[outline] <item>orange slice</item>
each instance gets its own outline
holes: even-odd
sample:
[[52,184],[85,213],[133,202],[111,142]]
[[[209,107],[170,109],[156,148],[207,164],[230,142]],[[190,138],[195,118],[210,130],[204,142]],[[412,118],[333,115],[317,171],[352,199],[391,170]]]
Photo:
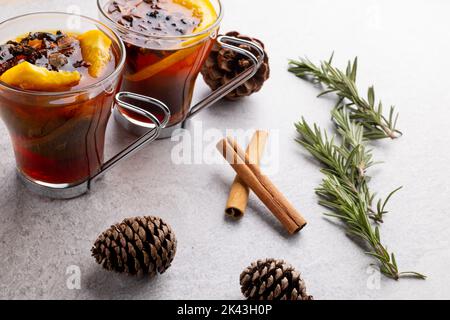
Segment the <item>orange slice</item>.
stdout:
[[97,78],[101,76],[105,69],[111,59],[111,55],[110,50],[112,43],[111,39],[105,35],[102,31],[98,30],[91,30],[79,36],[78,39],[80,42],[83,58],[87,63],[88,61],[91,65],[89,68],[89,73],[92,77]]
[[76,71],[71,72],[67,71],[51,71],[43,67],[39,67],[27,62],[22,62],[2,74],[0,80],[12,86],[18,87],[25,90],[42,91],[62,91],[70,89],[70,88],[79,84],[81,77],[80,73]]
[[183,6],[193,12],[193,17],[201,19],[201,21],[198,27],[193,31],[196,33],[200,32],[206,29],[213,24],[217,19],[217,14],[215,9],[210,0],[171,0],[176,4]]
[[[164,59],[154,64],[150,65],[134,74],[124,76],[127,80],[135,82],[144,80],[149,78],[168,68],[174,64],[184,59],[194,52],[197,48],[197,46],[189,47],[191,45],[198,42],[209,35],[201,35],[183,42],[181,47],[187,48],[176,51],[171,55]],[[218,16],[216,11],[210,0],[171,0],[176,4],[183,6],[192,11],[193,17],[199,18],[201,22],[194,31],[196,34],[208,28],[216,22]]]
[[146,79],[150,78],[160,72],[165,70],[172,65],[184,59],[197,50],[199,48],[196,46],[184,49],[181,49],[170,55],[166,58],[154,64],[150,65],[146,67],[140,71],[134,74],[125,76],[127,80],[134,81],[132,82],[142,81]]

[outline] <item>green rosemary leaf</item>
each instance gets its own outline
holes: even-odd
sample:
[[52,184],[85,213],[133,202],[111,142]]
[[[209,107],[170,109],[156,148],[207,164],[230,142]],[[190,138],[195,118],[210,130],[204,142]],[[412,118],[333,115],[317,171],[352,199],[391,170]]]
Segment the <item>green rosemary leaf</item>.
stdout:
[[[365,137],[372,140],[389,138],[394,139],[401,136],[401,132],[396,128],[398,116],[393,105],[390,109],[390,113],[386,118],[383,114],[383,106],[380,100],[377,106],[375,99],[375,92],[373,87],[369,87],[367,101],[359,95],[356,83],[358,59],[354,59],[352,64],[349,60],[345,73],[338,69],[332,66],[333,54],[328,61],[322,61],[318,67],[305,57],[298,60],[289,60],[289,71],[297,76],[311,81],[314,83],[321,83],[328,88],[318,96],[335,92],[341,99],[339,104],[341,108],[348,109],[352,120],[363,125]],[[349,101],[349,103],[344,103],[344,100]]]
[[381,208],[381,210],[382,212],[386,212],[385,209],[386,206],[389,201],[393,195],[403,188],[402,186],[394,190],[388,195],[383,204]]
[[373,252],[366,252],[366,254],[374,257],[380,260],[383,260],[384,262],[384,258],[383,256]]
[[392,263],[397,269],[397,263],[396,262],[394,253],[391,253],[391,257]]
[[336,90],[331,89],[329,90],[324,91],[316,96],[318,97],[316,98],[319,98],[323,96],[331,93],[336,92]]
[[386,212],[385,208],[389,200],[400,188],[391,192],[385,200],[378,201],[376,211],[370,207],[375,196],[369,191],[368,184],[369,178],[365,172],[373,164],[371,150],[366,147],[366,138],[363,132],[363,125],[352,120],[349,110],[342,108],[335,108],[332,112],[332,118],[337,127],[342,143],[338,144],[335,140],[335,136],[329,136],[326,131],[320,129],[316,124],[310,126],[303,117],[295,126],[299,135],[298,141],[308,152],[322,164],[322,172],[325,176],[316,191],[319,198],[319,204],[330,210],[325,216],[340,219],[346,225],[348,234],[363,240],[369,249],[367,254],[377,259],[380,272],[389,278],[397,280],[401,277],[413,277],[421,279],[426,279],[422,274],[414,272],[399,272],[395,255],[388,252],[387,248],[381,244],[380,228],[371,224],[371,220],[382,222],[383,216]]
[[[375,94],[373,86],[371,86],[368,90],[368,99],[370,106],[373,106],[375,103]],[[392,108],[391,109],[392,111]]]
[[359,58],[355,57],[353,65],[351,74],[351,78],[353,82],[356,82],[357,70],[358,59]]

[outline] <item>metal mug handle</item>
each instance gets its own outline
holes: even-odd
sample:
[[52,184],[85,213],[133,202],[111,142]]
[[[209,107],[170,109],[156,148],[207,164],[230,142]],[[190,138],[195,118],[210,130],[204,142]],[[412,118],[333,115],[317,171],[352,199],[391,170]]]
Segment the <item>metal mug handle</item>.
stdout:
[[[225,36],[219,36],[216,41],[223,47],[241,54],[250,59],[252,65],[240,74],[234,78],[228,83],[219,88],[206,97],[201,101],[191,108],[186,119],[188,119],[208,107],[212,105],[224,97],[250,79],[255,75],[263,63],[265,55],[263,48],[254,42],[240,39],[235,37]],[[250,47],[257,52],[257,56],[248,50],[238,47],[241,45],[245,45]]]
[[[129,92],[120,92],[116,94],[115,99],[116,105],[120,107],[141,115],[149,119],[155,126],[151,128],[144,134],[127,147],[103,164],[100,171],[89,179],[89,184],[97,179],[104,174],[121,161],[136,153],[146,145],[158,138],[162,130],[167,124],[170,118],[170,110],[164,103],[156,99],[150,97]],[[161,109],[164,114],[164,119],[161,121],[152,113],[146,110],[136,106],[124,100],[125,98],[129,100],[135,100],[153,105]]]
[[[101,176],[121,161],[130,156],[138,151],[148,143],[156,140],[159,136],[163,128],[168,124],[170,117],[170,110],[164,103],[154,98],[129,92],[119,92],[115,97],[115,103],[120,107],[132,111],[148,118],[156,126],[149,130],[129,146],[103,164],[99,173],[89,179],[90,183]],[[188,114],[187,119],[195,115],[204,109],[210,106],[253,77],[263,63],[265,54],[263,49],[256,43],[234,37],[226,36],[219,36],[216,41],[223,47],[234,51],[247,57],[251,61],[252,65],[228,83],[214,91],[194,106],[193,106]],[[125,101],[123,99],[134,100],[151,104],[161,109],[165,116],[162,122],[157,119],[157,117],[150,112]],[[242,44],[250,47],[257,52],[257,56],[248,50],[238,47]]]
[[[218,43],[223,47],[239,53],[248,58],[251,62],[251,66],[233,79],[228,83],[217,89],[191,108],[183,122],[179,124],[165,129],[160,136],[160,138],[169,138],[175,130],[182,126],[185,120],[187,120],[197,114],[201,111],[209,107],[247,81],[255,75],[262,64],[263,63],[265,54],[263,49],[257,44],[253,42],[229,36],[219,36],[217,39]],[[149,128],[138,124],[132,123],[122,115],[122,113],[115,109],[114,114],[115,119],[127,130],[137,135],[141,135]],[[240,45],[244,45],[250,47],[257,53],[256,55],[249,51],[240,47]]]
[[[147,118],[154,123],[154,128],[147,128],[146,132],[139,138],[131,144],[102,165],[99,172],[80,183],[73,185],[65,185],[61,187],[57,187],[50,185],[36,183],[30,180],[21,174],[18,175],[28,189],[37,194],[48,197],[58,199],[71,199],[82,195],[89,191],[94,181],[100,177],[121,161],[135,153],[147,144],[157,139],[160,134],[162,129],[167,125],[170,117],[170,112],[167,106],[158,100],[149,97],[127,92],[120,92],[115,97],[116,104],[122,108],[135,112]],[[154,115],[150,112],[141,108],[135,106],[125,101],[124,98],[135,100],[151,104],[161,109],[164,114],[164,119],[161,121]]]

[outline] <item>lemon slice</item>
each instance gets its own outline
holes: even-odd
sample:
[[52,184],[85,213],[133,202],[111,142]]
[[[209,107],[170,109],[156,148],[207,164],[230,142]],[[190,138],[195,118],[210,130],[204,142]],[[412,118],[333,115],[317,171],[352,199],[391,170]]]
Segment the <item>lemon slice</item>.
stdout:
[[[188,47],[191,45],[210,35],[200,35],[198,36],[183,42],[182,45],[185,49],[181,49],[164,59],[154,64],[150,65],[134,74],[125,76],[126,79],[133,82],[145,80],[166,69],[172,65],[184,59],[198,49],[198,46]],[[195,34],[205,30],[215,23],[218,17],[215,9],[210,0],[171,0],[176,4],[183,6],[192,11],[193,17],[200,19],[200,23],[194,31]]]
[[99,30],[91,30],[79,36],[78,39],[80,42],[83,58],[87,63],[88,61],[91,65],[89,68],[89,73],[92,77],[96,78],[100,77],[111,59],[111,55],[110,50],[112,43],[111,39]]
[[39,67],[27,62],[23,62],[6,71],[0,78],[0,80],[12,86],[18,87],[25,90],[44,91],[63,91],[79,84],[81,77],[80,73],[76,71],[71,72],[67,71],[51,71],[43,67]]

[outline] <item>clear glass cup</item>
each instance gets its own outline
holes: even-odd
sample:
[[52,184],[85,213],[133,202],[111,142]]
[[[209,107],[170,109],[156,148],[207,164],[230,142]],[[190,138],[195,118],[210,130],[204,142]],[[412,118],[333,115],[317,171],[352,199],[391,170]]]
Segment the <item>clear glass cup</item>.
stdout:
[[[116,31],[125,43],[127,54],[127,59],[125,65],[124,79],[120,90],[153,97],[163,102],[169,107],[171,114],[168,127],[179,124],[186,119],[190,110],[195,83],[202,66],[209,54],[215,41],[223,14],[222,6],[220,0],[210,0],[217,14],[217,20],[210,26],[201,32],[179,36],[154,36],[144,33],[134,31],[126,28],[112,19],[108,13],[108,7],[111,2],[110,0],[97,0],[102,21]],[[149,125],[148,120],[126,110],[119,109],[128,120],[143,126]]]
[[[104,161],[105,132],[116,94],[119,88],[126,59],[126,54],[124,44],[114,31],[100,22],[86,17],[63,13],[36,13],[13,18],[0,24],[0,44],[30,32],[58,30],[80,34],[90,30],[99,29],[112,40],[112,51],[116,59],[116,66],[114,71],[103,79],[84,88],[63,92],[42,92],[22,90],[0,82],[0,114],[8,129],[14,149],[19,176],[35,192],[58,198],[71,198],[86,192],[89,188],[91,180],[128,155],[144,143],[154,139],[154,132],[141,139],[108,162]],[[160,125],[162,124],[152,115],[132,106],[123,105],[123,108],[133,109]]]

